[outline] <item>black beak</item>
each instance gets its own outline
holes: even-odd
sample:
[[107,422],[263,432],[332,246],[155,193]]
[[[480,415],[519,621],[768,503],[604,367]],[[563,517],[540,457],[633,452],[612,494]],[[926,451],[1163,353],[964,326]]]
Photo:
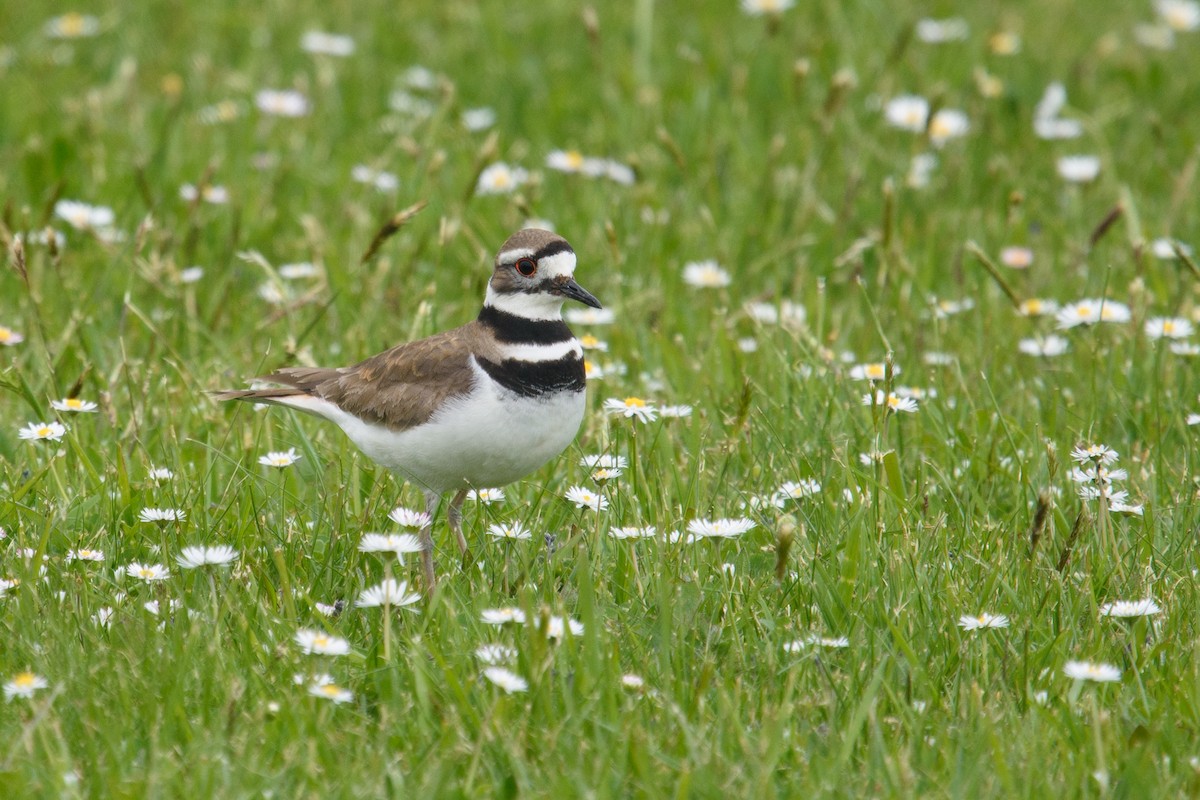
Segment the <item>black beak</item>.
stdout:
[[584,289],[572,279],[568,280],[556,286],[559,293],[568,298],[576,300],[588,306],[599,309],[603,307],[601,304],[594,296]]

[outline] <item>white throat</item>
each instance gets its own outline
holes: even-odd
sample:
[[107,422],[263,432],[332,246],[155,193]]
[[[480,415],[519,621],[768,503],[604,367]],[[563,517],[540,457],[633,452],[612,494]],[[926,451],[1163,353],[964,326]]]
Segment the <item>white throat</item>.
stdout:
[[485,307],[490,307],[522,318],[539,321],[561,321],[561,308],[565,298],[544,293],[496,293],[489,283],[484,303]]

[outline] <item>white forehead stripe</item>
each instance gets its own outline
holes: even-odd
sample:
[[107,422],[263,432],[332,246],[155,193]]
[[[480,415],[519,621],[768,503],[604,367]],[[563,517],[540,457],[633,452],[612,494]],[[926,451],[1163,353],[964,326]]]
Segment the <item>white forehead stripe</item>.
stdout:
[[583,358],[582,347],[576,339],[572,338],[564,341],[547,344],[506,344],[501,347],[501,351],[505,359],[514,359],[530,362],[555,361],[573,355],[579,359]]
[[534,256],[535,251],[530,248],[516,248],[508,250],[502,251],[497,255],[497,263],[502,264],[513,264],[517,259]]

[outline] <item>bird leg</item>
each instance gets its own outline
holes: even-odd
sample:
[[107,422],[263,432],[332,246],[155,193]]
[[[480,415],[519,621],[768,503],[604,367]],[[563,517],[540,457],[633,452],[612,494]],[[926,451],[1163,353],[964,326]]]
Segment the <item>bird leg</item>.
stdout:
[[464,558],[464,563],[469,555],[468,544],[461,530],[461,508],[469,490],[462,488],[453,496],[448,508],[448,519],[451,530],[454,534],[460,550]]
[[440,502],[440,495],[428,491],[425,492],[426,510],[429,520],[421,529],[418,534],[422,545],[422,561],[426,594],[432,594],[436,585],[434,550],[432,534],[433,520]]

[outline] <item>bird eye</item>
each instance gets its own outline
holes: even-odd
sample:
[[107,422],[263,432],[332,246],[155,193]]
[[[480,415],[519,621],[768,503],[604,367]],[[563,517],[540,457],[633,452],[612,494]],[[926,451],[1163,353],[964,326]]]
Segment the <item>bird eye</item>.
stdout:
[[537,269],[536,262],[530,258],[520,258],[515,264],[515,269],[522,275],[526,277],[530,277],[534,275]]

